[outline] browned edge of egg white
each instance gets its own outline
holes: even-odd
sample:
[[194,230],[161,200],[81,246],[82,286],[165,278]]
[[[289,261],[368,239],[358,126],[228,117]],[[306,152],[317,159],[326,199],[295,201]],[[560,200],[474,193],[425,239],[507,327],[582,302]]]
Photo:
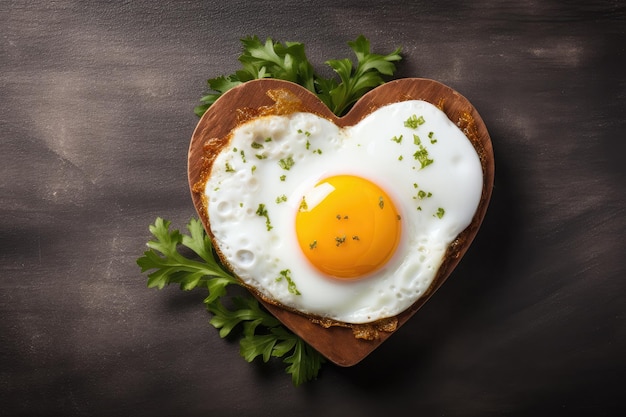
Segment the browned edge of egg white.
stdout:
[[188,157],[188,178],[193,202],[206,231],[212,237],[206,214],[206,203],[203,193],[206,177],[217,152],[228,143],[231,131],[240,124],[256,116],[267,114],[287,114],[297,111],[306,111],[328,119],[340,127],[352,126],[377,109],[388,104],[409,100],[424,100],[437,106],[446,113],[449,119],[459,126],[474,146],[480,158],[483,171],[483,186],[481,200],[471,223],[451,244],[433,282],[426,293],[408,309],[398,315],[395,330],[375,332],[377,337],[372,340],[355,338],[352,328],[340,326],[325,327],[305,316],[269,303],[252,290],[254,295],[275,317],[329,360],[340,366],[351,366],[357,364],[374,350],[409,319],[445,281],[457,265],[476,235],[484,217],[492,192],[495,170],[492,143],[485,124],[477,111],[466,98],[449,87],[436,81],[422,78],[405,78],[385,83],[363,96],[344,117],[337,117],[311,92],[295,83],[272,79],[255,80],[244,83],[224,93],[207,111],[200,120],[192,136]]

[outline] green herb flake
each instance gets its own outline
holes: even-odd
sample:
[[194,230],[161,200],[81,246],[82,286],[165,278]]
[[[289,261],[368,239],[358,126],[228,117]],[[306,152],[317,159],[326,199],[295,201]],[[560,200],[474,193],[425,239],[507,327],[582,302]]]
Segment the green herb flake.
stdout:
[[272,140],[272,138],[270,137],[268,137],[263,141],[267,142],[271,142]]
[[280,159],[279,162],[278,161],[280,167],[285,170],[289,170],[293,167],[295,163],[292,156],[291,155],[286,158]]
[[339,236],[335,237],[336,246],[338,247],[346,241],[346,237],[344,234],[343,236]]
[[440,219],[444,216],[445,212],[446,211],[442,208],[440,206],[435,214],[435,216],[439,218]]
[[266,225],[267,231],[270,231],[273,227],[271,224],[268,212],[264,204],[260,203],[256,212],[257,216],[265,217],[266,221]]
[[276,199],[276,203],[279,204],[287,201],[287,197],[284,193],[283,195],[277,197]]
[[225,168],[226,172],[235,172],[235,171],[229,163],[230,162],[226,162],[225,164]]
[[401,143],[403,138],[403,135],[399,135],[401,136],[395,136],[391,138],[391,140],[397,143]]
[[432,192],[428,192],[421,190],[419,192],[418,190],[417,198],[421,199],[428,198],[432,197]]
[[254,165],[251,167],[251,172],[252,174],[256,171],[257,167],[258,166]]
[[286,175],[282,175],[279,177],[280,181],[283,181],[283,183],[286,179]]
[[315,240],[309,244],[310,249],[312,250],[316,248],[317,246],[317,240]]
[[384,200],[382,196],[379,197],[379,202],[378,204],[381,210],[382,209],[384,208]]
[[352,235],[352,240],[359,241],[360,239],[358,235],[354,235],[353,237]]
[[260,160],[267,159],[267,155],[263,154],[255,154],[256,158]]
[[303,196],[299,206],[299,211],[301,212],[308,211],[308,205],[304,196]]
[[415,114],[410,117],[404,122],[404,126],[412,129],[416,129],[421,125],[425,123],[423,116],[419,116],[419,118]]
[[428,150],[421,144],[421,141],[417,135],[414,135],[414,141],[417,146],[418,144],[418,149],[413,155],[414,159],[420,162],[421,168],[422,169],[427,166],[435,162],[429,158]]
[[256,142],[253,142],[251,145],[252,148],[257,149],[263,149],[264,147],[264,145],[260,143]]
[[402,161],[403,159],[403,155],[401,155],[398,157],[398,161]]
[[419,161],[421,165],[421,166],[420,170],[431,164],[435,161],[429,158],[428,151],[424,148],[422,148],[417,151],[413,155],[415,159]]
[[245,150],[241,150],[240,153],[243,163],[246,163],[246,157],[244,151]]
[[306,150],[309,150],[310,148],[310,143],[308,139],[307,138],[305,146]]
[[288,284],[288,291],[293,294],[296,295],[301,295],[296,286],[296,285],[291,276],[291,272],[288,268],[284,270],[280,271],[280,276],[276,278],[276,281],[279,282],[284,278]]

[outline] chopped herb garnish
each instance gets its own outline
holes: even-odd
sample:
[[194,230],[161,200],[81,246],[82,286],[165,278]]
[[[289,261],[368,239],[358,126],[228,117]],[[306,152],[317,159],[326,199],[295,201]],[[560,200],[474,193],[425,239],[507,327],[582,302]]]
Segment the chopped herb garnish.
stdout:
[[309,244],[310,249],[313,249],[317,247],[317,240],[315,240]]
[[421,116],[418,118],[415,114],[410,117],[404,122],[404,126],[413,129],[417,129],[419,125],[421,125],[425,123],[425,119]]
[[401,136],[395,136],[391,138],[391,140],[397,143],[401,143],[403,138],[403,135],[399,135]]
[[420,140],[418,136],[414,134],[414,140],[415,144],[419,146],[419,149],[413,154],[414,158],[420,162],[422,168],[426,167],[434,162],[429,156],[427,149],[422,145]]
[[353,237],[352,235],[352,239],[357,241],[360,240],[358,235],[354,235]]
[[287,269],[285,270],[280,271],[280,276],[276,278],[277,283],[278,282],[282,281],[283,278],[287,281],[288,285],[288,291],[293,294],[296,295],[301,295],[301,294],[298,290],[295,283],[292,279],[290,273],[291,275],[291,270]]
[[308,210],[308,206],[304,196],[303,195],[301,202],[299,206],[299,211],[306,211]]
[[279,204],[287,201],[287,196],[284,194],[276,198],[276,203]]
[[235,172],[235,171],[229,163],[230,162],[226,162],[225,164],[225,168],[226,172]]
[[336,217],[338,220],[341,220],[342,216],[339,214],[337,214]]
[[266,225],[267,231],[270,231],[273,227],[270,221],[268,212],[264,204],[260,203],[256,212],[257,216],[265,217],[266,221]]
[[402,161],[403,160],[403,156],[401,154],[398,158],[399,161]]
[[440,219],[444,216],[445,212],[445,210],[443,208],[439,207],[435,215],[437,217]]
[[286,175],[282,175],[279,177],[280,181],[285,181],[286,177]]
[[253,165],[251,168],[251,173],[254,173],[256,170],[257,169],[256,165]]
[[432,139],[434,135],[434,132],[430,131],[428,134],[429,139]]
[[292,156],[291,155],[286,158],[280,159],[279,162],[278,161],[280,167],[285,170],[290,170],[293,166],[295,163]]
[[260,143],[256,142],[253,142],[251,145],[252,148],[256,149],[260,149],[264,148],[264,145]]
[[320,155],[322,154],[322,150],[320,149],[318,149],[314,151],[316,153]]
[[378,204],[381,209],[385,208],[384,207],[384,200],[382,196],[379,197],[379,202]]
[[241,150],[240,153],[243,163],[246,163],[246,159],[245,155],[244,150]]
[[267,142],[271,142],[272,140],[272,138],[270,137],[268,137],[263,141]]
[[432,197],[432,193],[430,192],[426,192],[422,190],[420,190],[419,192],[418,190],[417,198],[422,199]]
[[308,139],[307,140],[305,146],[306,150],[309,150],[310,148],[310,143]]
[[424,148],[419,149],[421,150],[416,151],[413,155],[415,159],[419,161],[422,169],[427,166],[433,163],[434,161],[428,157],[428,153],[426,149]]
[[263,154],[257,154],[255,155],[257,159],[262,160],[267,158],[267,155]]
[[340,237],[335,237],[336,246],[338,247],[339,246],[344,243],[345,243],[346,239],[346,236],[344,235]]

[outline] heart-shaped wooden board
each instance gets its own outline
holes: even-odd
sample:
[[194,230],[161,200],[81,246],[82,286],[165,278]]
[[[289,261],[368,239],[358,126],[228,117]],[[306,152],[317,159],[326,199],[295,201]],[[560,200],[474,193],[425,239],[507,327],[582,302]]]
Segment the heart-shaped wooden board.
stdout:
[[443,110],[451,121],[458,125],[472,143],[479,156],[483,171],[483,186],[481,200],[471,223],[448,248],[445,259],[428,291],[408,309],[397,316],[397,326],[394,331],[380,332],[375,340],[366,340],[355,337],[351,328],[338,326],[324,327],[309,318],[266,302],[255,294],[261,303],[279,320],[333,363],[342,366],[353,366],[367,356],[410,318],[446,280],[467,250],[477,233],[486,211],[491,195],[494,178],[494,161],[492,144],[486,126],[476,110],[467,99],[452,89],[436,81],[418,78],[407,78],[389,82],[378,87],[363,96],[344,117],[337,117],[311,92],[296,84],[280,80],[266,79],[247,82],[226,92],[211,106],[198,123],[191,140],[188,157],[188,176],[193,202],[207,232],[211,235],[204,201],[202,184],[206,174],[207,164],[213,159],[212,150],[220,147],[220,143],[228,139],[229,133],[244,120],[278,105],[275,100],[277,91],[290,97],[290,101],[276,112],[307,111],[328,119],[340,127],[353,126],[370,113],[385,105],[406,100],[423,100],[431,103]]

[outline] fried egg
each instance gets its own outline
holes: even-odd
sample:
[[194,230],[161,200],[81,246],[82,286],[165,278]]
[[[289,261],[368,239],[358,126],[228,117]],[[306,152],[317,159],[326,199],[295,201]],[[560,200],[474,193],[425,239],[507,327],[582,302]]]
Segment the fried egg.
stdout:
[[466,136],[441,110],[426,101],[411,100],[386,105],[371,113],[354,126],[340,128],[330,121],[311,113],[297,112],[287,115],[268,115],[254,118],[234,128],[227,143],[215,157],[205,187],[207,213],[213,242],[222,259],[242,281],[268,301],[307,315],[348,323],[361,324],[395,316],[408,308],[427,292],[451,242],[470,224],[479,204],[482,190],[482,170],[479,156]]

